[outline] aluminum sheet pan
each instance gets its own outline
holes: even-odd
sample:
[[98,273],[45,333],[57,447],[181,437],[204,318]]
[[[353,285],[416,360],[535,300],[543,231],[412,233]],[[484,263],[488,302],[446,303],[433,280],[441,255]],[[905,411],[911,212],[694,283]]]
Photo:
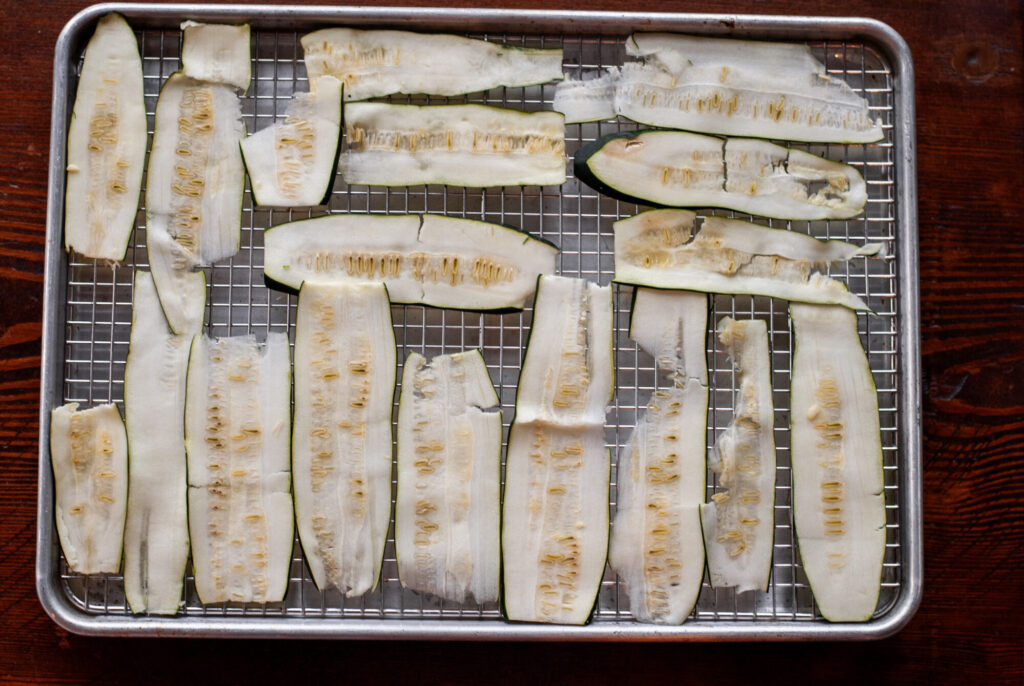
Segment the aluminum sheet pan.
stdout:
[[[61,626],[85,634],[508,640],[768,640],[880,638],[899,630],[915,612],[921,593],[921,475],[917,233],[912,62],[905,42],[887,25],[864,19],[753,16],[336,7],[332,8],[113,4],[90,7],[69,21],[56,46],[47,229],[40,449],[37,587],[44,607]],[[869,196],[865,214],[847,221],[768,222],[821,237],[885,242],[888,256],[882,260],[855,260],[832,272],[872,306],[876,316],[859,315],[860,331],[878,387],[884,457],[887,538],[881,598],[873,620],[862,624],[829,624],[818,614],[795,548],[790,503],[788,395],[792,343],[786,303],[762,297],[714,295],[710,326],[723,316],[765,319],[770,332],[778,451],[773,568],[768,592],[738,594],[705,583],[692,616],[682,626],[653,626],[634,622],[616,575],[607,568],[592,622],[583,628],[505,623],[497,605],[456,605],[403,589],[397,578],[392,531],[388,540],[379,589],[358,599],[316,590],[296,543],[285,602],[262,605],[199,604],[191,575],[186,580],[182,612],[172,619],[131,615],[120,575],[81,576],[69,572],[56,541],[48,441],[49,411],[65,401],[122,403],[134,269],[146,266],[145,214],[141,207],[125,264],[113,266],[64,254],[62,242],[65,141],[82,52],[97,18],[110,11],[121,11],[136,30],[143,58],[150,132],[158,89],[178,65],[181,20],[251,22],[254,82],[241,101],[248,131],[262,130],[281,115],[293,93],[308,90],[298,38],[309,30],[336,25],[446,31],[522,45],[564,48],[564,72],[579,78],[624,61],[623,39],[636,29],[805,42],[830,72],[863,94],[884,124],[885,140],[873,145],[790,145],[853,164],[867,179]],[[248,189],[244,200],[242,249],[235,257],[208,269],[207,332],[216,335],[293,331],[295,297],[265,288],[262,276],[262,231],[273,224],[327,212],[395,213],[432,212],[511,224],[560,245],[559,272],[608,284],[613,271],[611,223],[643,208],[603,197],[574,178],[562,186],[480,190],[441,186],[398,188],[335,185],[329,207],[303,211],[254,209]],[[485,314],[393,305],[399,360],[414,350],[431,355],[481,347],[508,421],[511,417],[520,361],[532,313]],[[630,287],[615,286],[617,393],[607,417],[607,445],[617,456],[658,380],[652,359],[627,338]],[[459,98],[391,97],[392,102],[482,102],[531,111],[549,109],[555,84],[520,88],[500,88]],[[709,335],[710,402],[708,444],[731,420],[734,388],[727,358]],[[628,121],[567,125],[567,154],[602,134],[637,127]],[[615,503],[614,466],[610,499]],[[716,488],[709,473],[708,493]]]

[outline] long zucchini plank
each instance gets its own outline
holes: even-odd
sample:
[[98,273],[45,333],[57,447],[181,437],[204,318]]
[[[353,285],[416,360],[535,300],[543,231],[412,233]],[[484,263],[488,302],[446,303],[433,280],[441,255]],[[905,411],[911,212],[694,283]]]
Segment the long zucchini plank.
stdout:
[[320,589],[336,588],[348,596],[360,595],[377,587],[390,517],[392,450],[391,422],[396,370],[396,349],[386,288],[381,284],[368,283],[331,285],[306,283],[300,291],[295,333],[295,416],[292,442],[296,514],[301,542],[314,580]]

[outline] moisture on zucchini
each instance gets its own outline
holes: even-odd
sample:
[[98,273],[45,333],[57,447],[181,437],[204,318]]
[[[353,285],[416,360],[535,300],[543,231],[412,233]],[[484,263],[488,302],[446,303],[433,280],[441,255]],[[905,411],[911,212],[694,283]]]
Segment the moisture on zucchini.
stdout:
[[290,417],[289,339],[285,333],[269,333],[265,344],[258,343],[254,337],[208,338],[199,334],[193,337],[186,381],[185,442],[187,456],[189,526],[196,591],[202,603],[233,602],[272,602],[282,600],[287,588],[294,534],[289,457]]
[[801,563],[821,615],[831,621],[865,621],[871,618],[878,600],[886,541],[886,520],[881,442],[876,388],[857,330],[857,315],[840,307],[793,304],[790,309],[794,332],[791,396],[791,443],[793,516]]
[[263,206],[293,207],[327,204],[335,175],[340,144],[342,84],[330,75],[317,78],[312,93],[297,93],[285,111],[285,118],[243,140],[241,149],[250,180],[254,203]]
[[470,598],[480,605],[498,600],[500,565],[500,463],[502,426],[501,413],[494,408],[500,403],[479,350],[470,350],[427,360],[417,353],[411,353],[405,362],[398,416],[397,458],[398,476],[395,522],[395,545],[399,578],[403,586],[462,604]]
[[487,90],[499,86],[526,86],[562,79],[562,50],[532,48],[506,45],[452,35],[418,33],[388,30],[362,30],[346,28],[329,28],[306,34],[301,40],[307,73],[311,80],[323,75],[331,75],[345,83],[345,100],[360,100],[397,93],[410,94],[455,95]]
[[585,624],[595,604],[607,557],[609,513],[608,497],[610,458],[604,439],[605,410],[615,388],[612,355],[612,289],[569,277],[542,276],[539,280],[533,323],[520,377],[515,420],[509,436],[502,524],[505,611],[509,620],[569,624]]
[[704,573],[704,550],[699,509],[704,500],[706,471],[705,460],[708,390],[705,344],[708,303],[704,294],[636,289],[629,333],[655,359],[658,369],[668,372],[669,387],[655,390],[618,461],[616,514],[612,529],[609,560],[628,594],[631,612],[638,621],[662,624],[681,624],[696,605]]
[[139,200],[147,139],[142,63],[134,32],[120,14],[109,14],[99,20],[95,32],[87,45],[68,132],[65,207],[65,244],[67,249],[91,258],[118,261],[123,259],[135,222]]
[[183,74],[195,80],[229,85],[245,93],[251,82],[250,25],[208,24],[186,21],[180,25],[183,33],[181,62]]
[[718,477],[718,489],[709,502],[700,507],[710,580],[714,588],[735,587],[738,593],[751,590],[767,591],[771,569],[774,527],[774,509],[775,455],[771,370],[766,323],[760,320],[739,321],[726,317],[718,323],[718,337],[731,359],[737,384],[732,421],[716,442],[708,464]]
[[807,47],[800,45],[654,33],[632,35],[626,42],[626,53],[643,61],[626,64],[590,81],[565,81],[556,88],[553,108],[566,114],[569,123],[610,118],[617,114],[653,126],[721,134],[816,142],[867,143],[883,138],[881,120],[872,119],[867,101],[842,80],[829,76]]
[[565,180],[566,165],[563,115],[552,112],[527,112],[478,104],[417,106],[376,103],[347,103],[344,108],[346,148],[340,156],[339,164],[345,183],[392,186],[435,184],[474,187],[529,185],[561,185]]
[[120,568],[125,520],[128,477],[128,452],[124,424],[115,405],[107,404],[80,411],[77,403],[69,403],[51,411],[50,440],[51,462],[54,474],[56,527],[66,562],[72,572],[83,574],[117,573]]
[[395,386],[396,354],[387,290],[383,284],[367,283],[320,284],[306,283],[300,291],[295,334],[295,395],[292,449],[296,515],[301,542],[312,575],[319,589],[336,588],[347,596],[361,595],[377,587],[390,517],[392,450],[391,417]]
[[867,244],[862,247],[836,240],[822,241],[796,231],[770,228],[744,221],[710,216],[705,219],[692,237],[697,215],[687,210],[650,210],[613,224],[615,240],[615,281],[657,288],[681,289],[730,294],[748,293],[804,302],[837,304],[857,310],[870,309],[862,299],[848,291],[845,284],[819,271],[833,263],[876,254],[882,250],[882,244]]
[[191,335],[172,335],[162,313],[152,277],[148,272],[136,272],[130,344],[125,369],[125,419],[129,452],[127,519],[124,537],[124,582],[126,598],[133,613],[175,614],[178,610],[189,551],[186,460],[184,436],[185,383]]
[[855,167],[764,141],[739,138],[725,139],[678,131],[631,131],[606,135],[579,149],[575,157],[575,173],[583,181],[603,193],[632,201],[671,207],[718,207],[774,218],[809,220],[852,218],[861,212],[867,200],[866,183]]
[[554,273],[557,247],[515,229],[491,223],[434,215],[374,215],[337,214],[275,226],[265,232],[264,271],[268,281],[296,290],[305,282],[332,283],[374,281],[386,283],[391,302],[424,304],[440,307],[475,310],[521,309],[535,290],[538,275]]

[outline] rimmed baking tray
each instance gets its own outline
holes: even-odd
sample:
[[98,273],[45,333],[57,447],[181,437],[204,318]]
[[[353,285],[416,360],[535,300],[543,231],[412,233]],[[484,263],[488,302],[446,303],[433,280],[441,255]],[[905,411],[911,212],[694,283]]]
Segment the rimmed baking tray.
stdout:
[[[56,45],[47,226],[39,481],[37,588],[45,610],[66,629],[85,634],[505,640],[766,640],[878,638],[895,632],[909,620],[919,603],[922,583],[919,329],[913,69],[907,45],[889,26],[868,19],[687,14],[328,7],[281,7],[111,4],[91,7],[69,21]],[[884,125],[885,140],[871,145],[791,145],[852,164],[864,174],[870,194],[864,215],[847,221],[769,223],[821,237],[886,243],[885,259],[856,260],[831,272],[867,301],[876,314],[859,316],[860,331],[878,388],[884,457],[887,539],[881,599],[874,617],[864,624],[829,624],[817,612],[796,551],[790,507],[788,392],[792,342],[786,302],[751,296],[712,296],[711,327],[723,316],[765,319],[770,332],[778,453],[773,571],[768,592],[737,594],[705,583],[693,615],[682,626],[653,626],[634,622],[615,574],[607,569],[591,624],[575,627],[506,623],[497,605],[456,605],[401,588],[390,533],[379,588],[357,599],[316,590],[296,543],[285,602],[262,605],[200,605],[190,575],[186,580],[181,613],[175,617],[133,616],[127,607],[120,575],[80,576],[69,572],[56,542],[48,438],[50,409],[65,402],[122,402],[123,369],[128,345],[134,268],[146,266],[145,207],[141,207],[125,264],[109,265],[64,254],[62,242],[65,142],[82,52],[97,18],[113,10],[122,13],[136,30],[142,55],[150,133],[158,89],[178,65],[182,19],[251,23],[254,83],[242,99],[248,131],[260,130],[282,114],[293,93],[308,90],[298,38],[308,30],[335,25],[444,31],[515,44],[564,48],[566,73],[579,78],[624,61],[623,41],[632,31],[658,31],[805,42],[831,73],[861,92]],[[208,269],[207,331],[215,336],[293,330],[295,298],[264,287],[262,275],[262,229],[288,220],[330,212],[386,213],[433,212],[510,224],[560,245],[559,272],[608,283],[613,273],[611,223],[644,208],[601,196],[572,177],[562,186],[480,190],[441,186],[398,188],[346,186],[339,177],[328,207],[301,211],[253,209],[248,189],[244,200],[242,250],[232,259]],[[531,313],[484,314],[395,305],[393,310],[400,360],[413,351],[431,355],[481,347],[500,396],[507,426]],[[609,410],[606,433],[613,456],[619,453],[652,391],[661,383],[653,361],[626,336],[631,287],[615,286],[617,395]],[[731,420],[734,387],[728,360],[709,335],[708,359],[711,376],[708,446]],[[555,84],[520,88],[502,88],[458,98],[392,97],[393,102],[481,102],[528,110],[550,109]],[[630,122],[616,121],[566,126],[567,154],[604,133],[637,127]],[[616,497],[614,465],[610,502]]]

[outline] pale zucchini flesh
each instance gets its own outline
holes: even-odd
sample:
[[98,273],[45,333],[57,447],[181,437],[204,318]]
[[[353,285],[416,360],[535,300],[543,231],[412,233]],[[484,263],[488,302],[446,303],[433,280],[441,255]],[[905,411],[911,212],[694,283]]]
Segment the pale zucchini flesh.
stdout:
[[142,63],[134,31],[119,14],[110,14],[100,19],[86,49],[68,133],[65,202],[65,247],[86,257],[115,261],[123,260],[136,219],[147,143],[147,127],[143,88]]
[[377,586],[390,518],[392,453],[391,421],[396,369],[396,354],[390,308],[385,285],[372,283],[338,284],[306,284],[300,290],[295,333],[295,409],[292,449],[296,515],[300,539],[312,575],[319,589],[336,588],[348,597],[364,594]]
[[297,93],[288,106],[283,119],[243,140],[241,149],[250,180],[254,204],[264,206],[294,207],[327,204],[336,172],[336,164],[340,144],[342,93],[341,82],[330,75],[317,78],[310,93]]
[[107,404],[80,411],[77,403],[70,403],[51,410],[50,450],[54,479],[56,528],[65,559],[71,571],[86,575],[118,572],[121,564],[128,482],[128,452],[124,424],[115,405]]
[[470,350],[427,360],[417,353],[410,354],[404,365],[401,400],[399,405],[397,450],[398,480],[395,521],[395,544],[399,578],[404,587],[461,603],[470,599],[479,604],[498,601],[500,568],[500,465],[502,425],[500,412],[493,409],[500,403],[479,350]]
[[637,289],[629,330],[642,348],[655,357],[658,369],[668,372],[670,386],[655,390],[620,456],[618,467],[616,513],[611,535],[609,560],[628,596],[630,611],[639,622],[680,625],[692,611],[700,592],[705,561],[699,509],[704,500],[706,471],[705,458],[708,394],[705,340],[707,321],[707,295]]
[[626,54],[643,59],[611,70],[594,80],[562,82],[556,89],[554,109],[565,113],[569,122],[611,118],[617,114],[652,126],[718,134],[816,142],[866,143],[879,140],[884,136],[880,120],[872,117],[867,101],[842,80],[829,76],[806,46],[667,34],[633,34],[626,42]]
[[509,620],[583,625],[591,615],[599,591],[607,556],[609,515],[608,504],[610,457],[604,441],[604,413],[614,388],[612,357],[612,308],[610,287],[601,287],[576,278],[541,276],[530,337],[520,377],[515,420],[509,435],[502,526],[505,613]]
[[880,431],[877,395],[869,364],[857,332],[857,316],[851,311],[837,307],[794,304],[789,307],[795,335],[791,393],[791,441],[793,518],[801,563],[820,613],[832,622],[869,620],[877,606],[886,542],[886,517]]
[[866,183],[855,167],[759,140],[732,138],[725,139],[678,131],[631,131],[607,135],[581,148],[575,155],[575,174],[598,191],[620,198],[668,207],[719,207],[773,218],[807,220],[844,219],[859,215],[867,200]]
[[313,32],[301,38],[307,74],[311,80],[322,75],[331,75],[345,83],[345,100],[360,100],[397,93],[410,94],[456,95],[486,90],[500,86],[516,87],[544,83],[562,78],[562,50],[519,47],[451,35],[418,33],[388,30],[362,30],[347,28],[331,28]]
[[512,228],[490,223],[436,215],[376,215],[334,214],[323,217],[278,225],[266,231],[264,239],[264,273],[269,281],[297,290],[304,282],[333,283],[384,282],[392,302],[425,304],[440,307],[473,310],[521,309],[535,290],[538,275],[554,273],[558,248]]
[[250,25],[208,24],[185,20],[181,26],[183,34],[182,47],[182,69],[185,75],[196,80],[232,86],[243,92],[247,90],[251,80]]
[[290,374],[288,337],[282,333],[270,333],[263,345],[251,337],[210,338],[200,335],[193,336],[186,381],[185,442],[187,456],[189,525],[196,592],[203,603],[234,602],[268,603],[282,600],[287,589],[294,536],[294,525],[289,464],[290,413]]
[[754,590],[767,591],[771,571],[774,527],[774,485],[776,468],[770,359],[766,324],[760,320],[737,321],[727,317],[718,322],[718,337],[732,361],[737,385],[732,421],[716,441],[709,465],[718,478],[718,489],[709,502],[700,507],[710,581],[714,588],[734,587],[738,593]]
[[880,244],[855,245],[836,240],[822,241],[796,231],[770,228],[749,222],[710,216],[705,219],[691,238],[697,215],[687,210],[650,210],[613,224],[615,240],[615,281],[657,288],[693,290],[714,293],[765,295],[793,301],[841,305],[856,310],[869,310],[868,304],[847,289],[845,284],[819,271],[832,263],[880,253]]
[[561,185],[565,180],[566,165],[563,115],[552,112],[528,112],[483,105],[397,105],[378,103],[347,103],[344,110],[346,148],[340,155],[339,166],[345,183],[392,186],[435,184],[472,187],[491,187],[525,185]]
[[185,385],[191,335],[175,335],[169,331],[151,275],[146,272],[136,272],[131,335],[125,370],[125,420],[130,457],[127,510],[124,547],[124,593],[133,613],[174,614],[178,611],[189,552],[186,457],[184,439]]

